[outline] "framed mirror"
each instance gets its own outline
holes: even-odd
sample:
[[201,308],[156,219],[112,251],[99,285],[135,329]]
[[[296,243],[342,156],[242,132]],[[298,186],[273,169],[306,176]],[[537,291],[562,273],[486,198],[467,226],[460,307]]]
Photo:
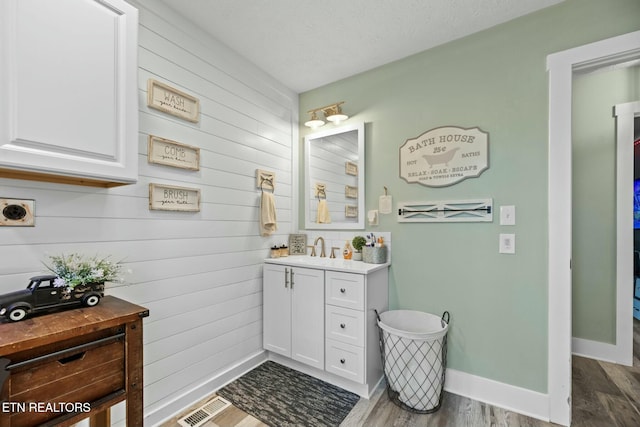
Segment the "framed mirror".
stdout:
[[310,229],[365,229],[365,206],[364,199],[365,191],[364,178],[365,174],[364,155],[365,140],[364,131],[364,123],[356,123],[311,134],[305,137],[305,192],[304,196],[305,228]]

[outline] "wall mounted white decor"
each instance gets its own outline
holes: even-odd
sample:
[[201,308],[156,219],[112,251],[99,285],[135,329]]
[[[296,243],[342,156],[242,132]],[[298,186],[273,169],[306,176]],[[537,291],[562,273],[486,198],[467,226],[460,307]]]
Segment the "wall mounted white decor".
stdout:
[[154,210],[180,211],[185,212],[200,212],[200,189],[196,188],[189,188],[150,183],[149,186],[149,209]]
[[425,186],[434,187],[441,187],[455,184],[467,178],[477,177],[489,167],[488,158],[488,133],[481,130],[477,127],[468,129],[454,126],[444,126],[427,131],[415,138],[409,139],[400,147],[399,160],[400,177],[409,183],[418,183]]
[[157,81],[149,78],[147,88],[147,103],[149,107],[156,109],[175,116],[193,122],[199,122],[199,99],[163,83]]
[[392,204],[392,196],[388,195],[388,190],[386,186],[384,188],[384,192],[385,194],[379,197],[379,205],[378,209],[380,214],[389,214],[393,211]]
[[493,218],[492,198],[487,199],[454,200],[442,201],[408,202],[398,203],[398,222],[492,222]]
[[162,138],[152,135],[148,135],[148,162],[158,164],[196,171],[199,170],[200,156],[200,148],[191,146],[167,139]]
[[377,226],[378,224],[378,220],[379,214],[378,210],[369,210],[367,216],[369,225],[372,226]]

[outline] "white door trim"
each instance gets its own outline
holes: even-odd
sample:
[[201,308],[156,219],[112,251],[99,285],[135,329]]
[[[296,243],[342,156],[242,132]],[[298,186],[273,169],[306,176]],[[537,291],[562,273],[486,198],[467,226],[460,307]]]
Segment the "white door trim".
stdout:
[[548,237],[549,241],[548,260],[548,371],[549,417],[552,422],[564,425],[571,425],[571,306],[571,214],[571,164],[572,160],[571,149],[572,84],[573,72],[590,70],[634,59],[640,58],[640,31],[638,31],[552,54],[547,57],[547,67],[549,74],[549,156]]
[[617,241],[616,269],[617,299],[616,332],[616,362],[631,367],[633,363],[633,308],[634,276],[633,253],[634,246],[633,227],[633,191],[634,169],[634,118],[640,114],[640,102],[631,102],[616,105],[614,111],[616,117],[617,141],[616,177]]

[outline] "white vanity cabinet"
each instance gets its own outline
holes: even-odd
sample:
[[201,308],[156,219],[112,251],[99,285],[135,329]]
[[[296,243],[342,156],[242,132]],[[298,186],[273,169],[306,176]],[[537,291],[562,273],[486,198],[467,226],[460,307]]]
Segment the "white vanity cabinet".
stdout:
[[326,370],[360,383],[364,382],[365,353],[364,348],[366,329],[365,316],[365,276],[357,274],[327,271],[325,278],[325,290],[326,300],[325,315],[326,347]]
[[283,355],[297,361],[320,369],[324,369],[324,323],[318,320],[323,317],[324,307],[324,271],[313,269],[288,266],[265,264],[263,272],[263,317],[264,321],[263,332],[263,347],[267,350]]
[[2,0],[0,4],[0,176],[21,179],[32,179],[109,187],[137,181],[138,145],[137,33],[138,29],[138,10],[123,0]]
[[[388,309],[388,264],[381,265],[367,264],[363,262],[304,257],[290,257],[265,260],[263,276],[264,314],[264,347],[271,359],[363,396],[369,398],[383,376],[375,309],[382,313]],[[306,288],[297,293],[301,283],[315,287],[313,290]],[[323,356],[311,356],[319,348]],[[295,341],[300,341],[299,350],[295,350]],[[295,281],[291,290],[291,280]]]
[[382,366],[379,345],[379,336],[375,312],[385,312],[388,308],[388,269],[384,268],[364,275],[337,271],[325,271],[325,352],[326,356],[325,367],[326,371],[362,385],[367,397],[369,396],[382,376]]

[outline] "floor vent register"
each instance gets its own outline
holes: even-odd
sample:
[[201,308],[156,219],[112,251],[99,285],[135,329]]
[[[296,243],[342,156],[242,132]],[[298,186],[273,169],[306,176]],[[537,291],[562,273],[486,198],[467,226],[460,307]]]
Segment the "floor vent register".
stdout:
[[232,404],[228,401],[218,396],[177,421],[182,427],[199,427],[231,405]]

